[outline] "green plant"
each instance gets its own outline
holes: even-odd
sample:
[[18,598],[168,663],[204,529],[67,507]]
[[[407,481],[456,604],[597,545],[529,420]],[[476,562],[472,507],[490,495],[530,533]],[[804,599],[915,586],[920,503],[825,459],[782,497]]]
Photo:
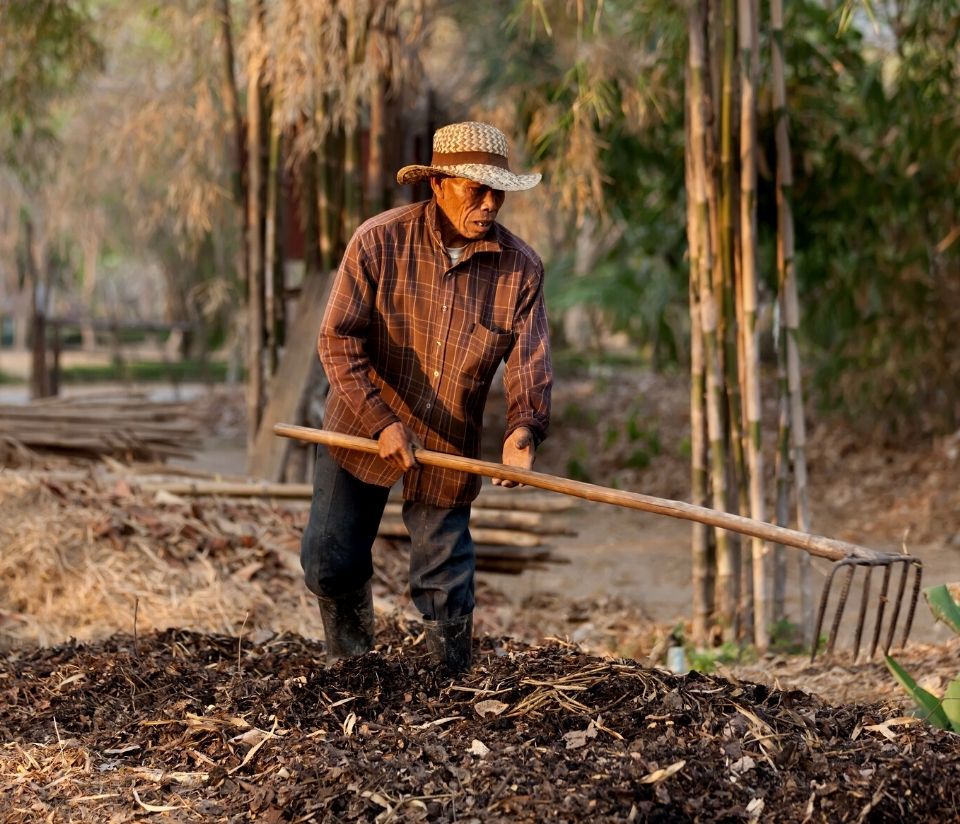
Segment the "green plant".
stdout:
[[61,379],[63,383],[81,383],[128,380],[137,382],[188,381],[223,381],[226,377],[226,362],[218,361],[183,360],[166,362],[154,361],[134,361],[104,365],[82,365],[66,367],[62,370]]
[[736,643],[731,641],[725,643],[718,647],[703,649],[688,649],[688,656],[690,669],[703,673],[710,673],[714,671],[718,664],[725,664],[741,662],[750,655],[749,649],[742,648]]
[[567,476],[574,480],[589,482],[593,482],[587,464],[587,451],[585,447],[582,443],[577,443],[570,457],[568,458],[566,468]]
[[789,654],[800,654],[804,652],[802,633],[796,624],[784,617],[774,623],[770,629],[770,649],[774,651]]
[[[932,725],[956,733],[960,733],[960,674],[949,683],[941,699],[919,685],[916,681],[895,659],[888,655],[884,657],[888,667],[895,678],[914,700],[917,704],[919,714]],[[960,636],[960,606],[953,598],[947,586],[943,584],[923,590],[924,594],[931,611],[937,619],[944,622]]]

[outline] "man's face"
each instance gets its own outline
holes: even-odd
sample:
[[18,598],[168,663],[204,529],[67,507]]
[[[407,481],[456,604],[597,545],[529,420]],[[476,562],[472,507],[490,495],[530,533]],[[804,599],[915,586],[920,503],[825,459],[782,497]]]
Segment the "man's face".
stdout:
[[470,241],[483,238],[491,228],[499,210],[504,201],[504,192],[464,178],[454,178],[431,178],[431,187],[442,215],[441,226],[444,243],[449,246],[461,246]]

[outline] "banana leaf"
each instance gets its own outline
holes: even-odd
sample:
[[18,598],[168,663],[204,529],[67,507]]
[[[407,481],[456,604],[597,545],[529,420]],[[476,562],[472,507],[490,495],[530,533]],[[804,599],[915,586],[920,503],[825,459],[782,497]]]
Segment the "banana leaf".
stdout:
[[942,584],[937,586],[926,588],[924,593],[931,611],[936,619],[942,621],[952,628],[956,633],[960,635],[960,607],[953,599],[946,585]]
[[940,700],[936,696],[919,686],[904,668],[888,655],[884,657],[888,667],[895,678],[915,701],[920,709],[922,718],[935,727],[948,730],[952,729],[950,720],[945,712]]
[[951,725],[954,732],[960,733],[960,676],[951,681],[946,690],[944,696],[942,703],[942,707]]

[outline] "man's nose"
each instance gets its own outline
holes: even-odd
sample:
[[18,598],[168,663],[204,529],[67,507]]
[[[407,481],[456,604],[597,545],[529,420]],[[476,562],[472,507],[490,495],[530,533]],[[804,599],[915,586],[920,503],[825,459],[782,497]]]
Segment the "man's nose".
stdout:
[[487,211],[497,211],[502,203],[503,199],[503,193],[497,190],[487,189],[484,194],[480,207]]

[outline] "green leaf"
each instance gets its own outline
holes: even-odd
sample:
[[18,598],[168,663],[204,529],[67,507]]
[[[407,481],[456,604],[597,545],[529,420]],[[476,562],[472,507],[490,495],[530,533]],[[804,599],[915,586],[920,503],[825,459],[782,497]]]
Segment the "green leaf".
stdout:
[[936,727],[947,730],[951,729],[951,724],[940,701],[936,696],[919,686],[904,668],[891,657],[888,654],[885,658],[888,667],[895,678],[899,682],[915,701],[920,709],[924,720]]
[[960,676],[951,681],[946,690],[944,696],[942,703],[942,707],[951,725],[954,732],[960,733]]
[[937,586],[926,588],[924,593],[930,608],[936,619],[942,621],[952,628],[956,633],[960,634],[960,607],[953,599],[946,585],[942,584]]

